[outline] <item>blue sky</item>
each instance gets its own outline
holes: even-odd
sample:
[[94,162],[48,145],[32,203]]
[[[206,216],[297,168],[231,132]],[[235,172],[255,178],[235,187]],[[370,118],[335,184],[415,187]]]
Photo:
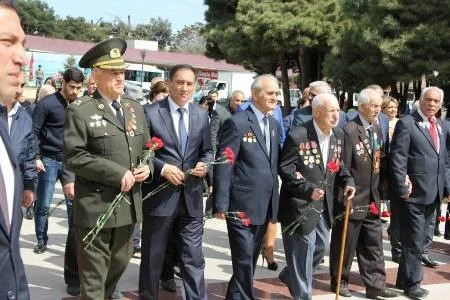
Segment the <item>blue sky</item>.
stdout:
[[75,17],[81,16],[88,20],[93,20],[94,23],[102,17],[104,21],[112,22],[118,16],[122,21],[126,22],[129,14],[131,18],[131,24],[134,25],[141,23],[148,23],[150,19],[160,17],[164,19],[168,19],[171,23],[173,33],[181,29],[186,25],[190,25],[196,22],[200,22],[204,23],[204,14],[207,8],[203,0],[125,0],[121,1],[113,0],[43,0],[51,7],[53,7],[55,14],[63,18],[68,15]]

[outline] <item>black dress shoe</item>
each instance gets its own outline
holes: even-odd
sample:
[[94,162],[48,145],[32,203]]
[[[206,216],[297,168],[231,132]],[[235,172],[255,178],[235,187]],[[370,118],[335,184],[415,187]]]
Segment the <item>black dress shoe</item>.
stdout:
[[171,279],[167,280],[161,281],[161,288],[169,292],[175,293],[176,291],[176,284],[174,279]]
[[68,294],[72,296],[76,296],[80,295],[80,285],[68,284],[66,290]]
[[[343,297],[351,297],[352,295],[351,291],[348,288],[348,283],[342,279],[339,291],[339,295]],[[336,293],[337,289],[337,287],[335,283],[333,281],[331,284],[331,291],[335,293]]]
[[400,263],[400,259],[401,255],[399,254],[392,254],[392,261],[398,264]]
[[38,241],[38,243],[35,247],[33,251],[37,254],[41,254],[45,252],[47,248],[46,244],[42,241]]
[[425,266],[433,268],[439,265],[439,264],[432,259],[429,255],[430,254],[423,254],[422,257],[422,261]]
[[400,294],[395,291],[387,288],[379,289],[372,289],[368,288],[367,290],[366,288],[366,298],[373,299],[378,299],[378,297],[387,298],[391,298],[399,296],[399,295]]
[[450,235],[448,235],[444,234],[444,239],[449,240],[450,240]]
[[418,299],[426,297],[429,293],[428,291],[422,288],[418,287],[416,288],[411,290],[407,290],[405,291],[405,295],[413,299]]

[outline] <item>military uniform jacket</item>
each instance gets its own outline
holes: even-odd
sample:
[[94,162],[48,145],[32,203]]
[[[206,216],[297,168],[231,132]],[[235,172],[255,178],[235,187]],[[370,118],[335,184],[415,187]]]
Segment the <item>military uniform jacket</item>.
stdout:
[[[88,227],[93,227],[98,217],[105,212],[108,206],[120,191],[121,180],[126,172],[138,166],[146,144],[150,138],[142,106],[138,102],[121,96],[121,105],[125,123],[125,130],[112,110],[107,100],[103,99],[99,93],[95,92],[92,98],[87,96],[75,100],[67,109],[64,130],[64,156],[66,165],[75,172],[75,198],[73,204],[73,212],[74,222],[77,226]],[[106,223],[105,228],[117,227],[141,221],[142,217],[142,206],[141,185],[136,183],[126,197],[130,201],[131,205],[123,201]],[[153,173],[153,164],[149,163],[151,174]]]
[[[349,170],[355,181],[356,189],[355,195],[352,201],[352,205],[354,212],[350,215],[350,219],[361,220],[365,218],[369,212],[368,207],[373,200],[379,210],[380,208],[379,181],[380,176],[382,152],[382,139],[380,127],[374,123],[372,125],[374,131],[372,144],[359,116],[358,115],[354,120],[347,123],[344,129],[345,138],[343,160]],[[344,200],[341,196],[340,201],[339,211],[341,214],[344,210]]]
[[[312,119],[302,126],[292,128],[289,132],[285,141],[280,158],[279,169],[279,174],[282,180],[282,184],[280,194],[280,206],[278,216],[279,220],[284,227],[289,225],[301,216],[301,221],[296,233],[303,235],[309,234],[316,226],[319,221],[320,214],[318,212],[326,211],[325,219],[331,229],[333,220],[334,204],[337,198],[336,193],[339,185],[346,186],[354,186],[354,181],[342,160],[342,153],[344,145],[344,135],[341,128],[333,128],[333,133],[330,138],[327,164],[334,161],[340,168],[335,172],[331,172],[328,168],[324,168],[323,160],[316,131]],[[322,188],[325,192],[325,197],[318,201],[311,200],[311,196],[314,188]],[[300,172],[302,178],[298,179],[295,172]]]

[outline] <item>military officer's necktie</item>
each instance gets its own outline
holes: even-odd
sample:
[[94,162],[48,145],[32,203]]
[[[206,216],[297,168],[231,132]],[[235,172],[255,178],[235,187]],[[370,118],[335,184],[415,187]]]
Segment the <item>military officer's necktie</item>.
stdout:
[[430,125],[428,129],[433,141],[435,149],[438,151],[439,149],[439,145],[437,133],[436,126],[436,122],[435,118],[428,118]]
[[8,230],[8,232],[10,228],[9,211],[7,198],[6,189],[3,173],[0,166],[0,205],[4,220],[6,224]]
[[184,108],[178,108],[178,111],[180,115],[178,127],[180,144],[181,146],[181,152],[183,156],[184,156],[188,138],[188,135],[184,121],[184,112],[187,110]]
[[264,136],[266,147],[267,152],[270,156],[270,134],[269,123],[268,116],[264,116],[262,120],[263,120],[264,128],[263,136]]
[[112,103],[113,108],[116,110],[116,116],[119,121],[122,125],[123,129],[125,126],[125,121],[122,113],[120,107],[121,109],[120,103],[116,100],[112,101]]

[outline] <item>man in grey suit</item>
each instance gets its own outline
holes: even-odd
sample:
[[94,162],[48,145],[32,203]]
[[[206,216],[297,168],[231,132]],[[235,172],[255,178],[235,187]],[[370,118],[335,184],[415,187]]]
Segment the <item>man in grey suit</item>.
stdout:
[[[19,238],[22,221],[21,199],[23,190],[20,169],[12,148],[5,120],[1,120],[0,125],[0,239],[0,299],[30,299],[29,291],[23,263],[20,254]],[[20,23],[20,19],[14,6],[8,1],[0,1],[0,38],[5,42],[0,43],[0,109],[7,109],[1,105],[3,100],[13,98],[20,84],[19,77],[22,67],[26,65],[27,60],[24,47],[25,35]]]
[[152,182],[143,186],[143,194],[146,195],[160,185],[168,181],[172,184],[151,198],[144,201],[143,208],[142,247],[139,280],[139,293],[142,300],[158,299],[158,285],[161,275],[168,238],[175,236],[177,245],[180,249],[179,258],[186,299],[207,299],[204,282],[204,272],[205,262],[202,248],[203,216],[202,182],[207,170],[206,164],[212,159],[212,151],[209,128],[209,120],[206,112],[198,106],[190,103],[194,91],[196,79],[195,71],[191,65],[176,65],[171,69],[168,82],[169,92],[169,97],[144,108],[145,109],[150,135],[161,138],[164,143],[164,147],[156,152],[154,161],[155,169],[155,176]]
[[[406,295],[412,298],[424,298],[429,292],[420,286],[423,276],[422,266],[421,262],[425,238],[435,215],[435,208],[443,197],[447,197],[449,192],[446,143],[447,129],[443,122],[435,117],[442,104],[443,98],[443,91],[436,87],[428,87],[423,90],[419,102],[419,107],[417,111],[400,119],[395,128],[390,149],[390,160],[392,188],[396,198],[391,201],[397,201],[399,214],[399,222],[401,245],[402,251],[396,285],[399,289],[403,289]],[[412,191],[405,182],[408,175],[412,185]]]
[[279,174],[282,180],[280,195],[280,205],[278,217],[283,229],[283,242],[285,249],[288,272],[284,270],[284,278],[288,276],[288,287],[294,299],[303,300],[312,299],[312,276],[314,268],[318,266],[324,257],[329,241],[329,235],[333,220],[333,205],[337,196],[335,192],[340,186],[351,200],[355,194],[354,181],[347,168],[342,161],[342,152],[344,148],[344,132],[339,128],[335,128],[339,122],[339,105],[335,96],[328,93],[316,95],[312,103],[312,111],[313,119],[302,126],[292,128],[289,132],[285,141],[280,158],[279,167]]

